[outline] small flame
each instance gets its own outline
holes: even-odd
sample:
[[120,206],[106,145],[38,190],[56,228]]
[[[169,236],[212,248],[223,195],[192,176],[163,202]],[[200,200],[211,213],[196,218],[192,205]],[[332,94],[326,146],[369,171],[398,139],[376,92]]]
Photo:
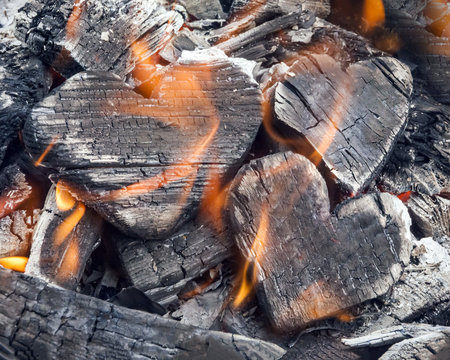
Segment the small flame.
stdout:
[[265,244],[267,242],[269,221],[269,215],[267,206],[264,206],[261,211],[261,216],[257,232],[245,264],[241,277],[241,284],[237,294],[233,302],[233,307],[237,308],[237,307],[241,306],[244,301],[252,291],[257,281],[257,276],[258,266],[262,256]]
[[61,264],[58,270],[57,277],[62,280],[71,278],[75,274],[78,272],[80,264],[79,261],[79,246],[76,238],[73,238],[68,246],[62,259]]
[[375,29],[380,27],[384,24],[385,20],[385,11],[384,6],[382,0],[364,0],[362,20],[363,20],[363,30],[368,33],[369,33]]
[[73,212],[63,220],[61,224],[59,224],[55,231],[54,236],[54,245],[57,246],[61,245],[80,221],[84,215],[86,209],[84,203],[78,202],[77,206]]
[[67,211],[71,209],[75,206],[76,202],[76,200],[65,187],[61,181],[58,181],[57,185],[56,186],[56,204],[59,210],[63,211]]
[[24,272],[28,261],[28,257],[18,256],[10,256],[12,257],[8,257],[0,258],[0,265],[8,269],[19,272]]
[[34,163],[35,168],[36,167],[40,166],[48,154],[52,149],[58,140],[59,138],[59,136],[54,136],[49,144],[44,151],[40,156]]

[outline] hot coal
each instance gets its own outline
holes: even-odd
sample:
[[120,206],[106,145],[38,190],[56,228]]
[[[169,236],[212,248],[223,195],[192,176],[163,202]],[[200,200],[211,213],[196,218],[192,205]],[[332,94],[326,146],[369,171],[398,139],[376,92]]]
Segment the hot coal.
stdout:
[[286,331],[305,326],[318,319],[339,314],[344,309],[385,294],[400,277],[403,266],[408,264],[411,247],[410,232],[410,219],[406,208],[399,199],[388,194],[371,194],[352,199],[342,204],[331,215],[327,189],[324,180],[312,163],[301,155],[290,153],[280,153],[253,161],[241,169],[232,185],[230,200],[230,216],[236,242],[247,261],[253,261],[256,268],[257,294],[260,304],[264,307],[271,322],[278,330]]
[[122,77],[130,72],[139,61],[144,61],[161,50],[170,39],[173,34],[177,32],[184,22],[183,16],[179,12],[172,10],[167,10],[158,2],[153,1],[125,0],[112,2],[108,0],[98,1],[59,0],[55,1],[29,1],[18,14],[15,32],[16,37],[26,43],[32,52],[39,55],[42,60],[50,65],[66,78],[82,70],[88,70],[111,71]]
[[338,62],[326,55],[301,56],[289,69],[284,79],[276,88],[273,100],[274,104],[275,126],[287,135],[297,137],[298,141],[294,142],[293,147],[317,164],[321,161],[329,172],[328,176],[342,189],[353,194],[359,193],[381,169],[406,123],[409,106],[409,99],[412,89],[412,80],[409,68],[394,58],[382,57],[358,62],[343,70]]
[[113,75],[106,73],[81,73],[68,80],[35,108],[24,129],[25,146],[34,158],[41,154],[52,140],[58,138],[57,143],[43,162],[48,166],[65,169],[55,176],[69,184],[69,190],[119,228],[145,238],[165,238],[194,215],[204,192],[213,180],[221,179],[225,174],[239,166],[252,143],[261,122],[260,91],[251,74],[254,64],[242,59],[228,59],[216,51],[188,53],[175,64],[163,70],[149,100],[145,99]]

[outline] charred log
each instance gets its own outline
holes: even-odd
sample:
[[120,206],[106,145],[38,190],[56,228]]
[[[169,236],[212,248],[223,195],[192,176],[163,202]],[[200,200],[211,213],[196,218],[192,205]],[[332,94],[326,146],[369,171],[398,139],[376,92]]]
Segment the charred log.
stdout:
[[62,75],[68,77],[83,70],[111,71],[122,77],[130,72],[136,64],[149,58],[163,48],[173,34],[177,32],[184,22],[182,15],[178,12],[173,10],[167,11],[157,1],[145,1],[127,0],[114,2],[108,1],[84,1],[60,0],[56,1],[30,1],[21,10],[17,17],[16,37],[28,44],[32,52],[40,56],[44,62],[50,65]]
[[271,322],[278,329],[284,331],[305,326],[318,319],[340,314],[346,308],[385,294],[400,277],[403,266],[408,263],[411,246],[409,227],[411,222],[406,208],[397,197],[386,194],[372,194],[353,199],[339,206],[331,216],[327,189],[324,180],[312,163],[300,155],[291,153],[280,153],[251,162],[241,169],[232,185],[230,200],[230,216],[237,244],[247,261],[254,262],[257,282],[257,295]]
[[358,62],[351,65],[344,71],[337,62],[327,55],[312,55],[299,58],[290,68],[285,78],[276,88],[273,100],[275,117],[274,124],[285,135],[296,139],[289,144],[297,151],[309,158],[317,165],[321,161],[327,170],[327,176],[343,190],[353,194],[360,192],[381,169],[406,123],[409,106],[409,99],[412,89],[412,79],[408,68],[396,59],[384,57]]
[[136,357],[166,359],[204,359],[213,357],[241,360],[251,358],[280,359],[285,352],[279,346],[263,341],[215,331],[208,331],[184,325],[172,320],[168,320],[159,316],[117,306],[103,301],[49,285],[39,279],[0,269],[0,338],[2,343],[7,343],[19,359],[34,357],[54,358],[59,357],[83,359],[104,358],[128,359]]

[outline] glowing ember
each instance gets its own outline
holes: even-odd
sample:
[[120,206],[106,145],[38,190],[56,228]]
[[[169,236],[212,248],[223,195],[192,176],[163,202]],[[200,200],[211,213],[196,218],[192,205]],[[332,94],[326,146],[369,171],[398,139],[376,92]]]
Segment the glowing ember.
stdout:
[[12,257],[8,257],[0,258],[0,265],[8,269],[19,272],[24,272],[28,261],[28,257],[18,256],[10,256]]
[[86,8],[86,2],[83,0],[75,0],[73,8],[70,16],[67,22],[66,27],[66,36],[67,40],[71,41],[75,41],[79,36],[79,28],[78,24],[80,20],[81,15],[82,15]]
[[408,191],[397,195],[397,196],[402,202],[406,203],[409,199],[412,193],[412,191]]
[[43,161],[48,154],[52,149],[56,143],[58,139],[58,136],[55,136],[38,159],[34,162],[34,166],[38,167],[39,166],[40,166]]
[[249,257],[246,260],[244,268],[241,277],[241,284],[238,292],[233,302],[235,308],[240,306],[252,291],[257,280],[257,273],[258,269],[257,266],[261,259],[266,241],[267,241],[267,235],[269,223],[269,216],[267,207],[263,207],[261,211],[261,216],[258,229],[250,251]]
[[385,20],[385,12],[383,2],[382,0],[365,0],[363,7],[363,13],[362,17],[363,21],[363,31],[370,32],[376,28],[382,26]]

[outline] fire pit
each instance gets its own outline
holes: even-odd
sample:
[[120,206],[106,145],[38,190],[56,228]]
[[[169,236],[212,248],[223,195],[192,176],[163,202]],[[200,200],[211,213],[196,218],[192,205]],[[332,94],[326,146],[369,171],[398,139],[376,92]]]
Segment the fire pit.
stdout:
[[395,0],[208,0],[165,1],[161,0],[1,0],[0,31],[0,359],[109,359],[449,359],[450,353],[450,15],[447,1]]

